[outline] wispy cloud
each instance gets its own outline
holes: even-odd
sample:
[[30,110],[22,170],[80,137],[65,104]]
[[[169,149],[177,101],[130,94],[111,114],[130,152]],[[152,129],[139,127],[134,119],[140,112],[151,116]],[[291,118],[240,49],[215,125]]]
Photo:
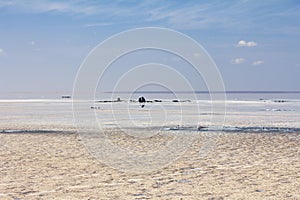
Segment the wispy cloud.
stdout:
[[260,65],[264,63],[264,61],[260,60],[256,60],[258,61],[255,61],[251,64],[255,66],[256,66]]
[[6,0],[2,1],[4,0],[0,1],[0,7],[3,7],[13,5],[13,2],[11,1],[6,1],[8,0],[4,1]]
[[236,58],[230,61],[232,62],[230,63],[235,64],[241,64],[245,62],[246,60],[243,58]]
[[0,56],[4,54],[4,51],[1,47],[0,50]]
[[[131,18],[135,21],[139,21],[147,23],[158,23],[162,22],[164,26],[168,26],[173,28],[188,29],[203,29],[209,27],[231,27],[236,26],[237,20],[229,13],[233,13],[239,3],[235,4],[225,3],[227,2],[217,3],[204,2],[200,3],[184,2],[179,3],[167,2],[160,3],[160,1],[152,0],[137,1],[133,3],[119,1],[113,2],[89,1],[78,0],[74,1],[69,0],[65,1],[49,0],[30,1],[12,0],[3,2],[2,4],[0,0],[0,7],[13,7],[15,11],[24,12],[43,13],[47,12],[52,13],[64,13],[72,15],[81,15],[85,16],[98,15],[103,15],[106,20],[115,21],[122,21],[127,18]],[[91,26],[98,26],[96,24],[91,24]]]
[[1,3],[0,2],[0,7],[15,7],[13,8],[17,10],[15,11],[24,12],[38,13],[53,12],[75,14],[90,15],[100,13],[104,10],[108,10],[108,9],[104,4],[102,5],[84,2],[85,1],[52,1],[48,0],[30,1],[11,0],[9,1],[5,1]]
[[106,22],[101,22],[97,23],[91,23],[85,24],[85,27],[92,27],[105,26],[109,26],[114,25],[114,23]]
[[[182,6],[175,7],[174,4],[166,5],[155,8],[148,11],[148,16],[147,21],[154,22],[163,22],[170,26],[174,28],[185,29],[203,29],[211,27],[218,27],[222,28],[226,26],[229,27],[233,26],[233,22],[230,16],[231,15],[227,15],[221,11],[217,14],[214,14],[216,11],[225,6],[226,3],[221,3],[219,4],[203,2],[205,3],[199,3],[195,4],[189,3],[182,3]],[[219,16],[222,15],[222,17]]]
[[256,42],[252,41],[247,42],[244,40],[240,40],[236,46],[239,47],[254,47],[258,45]]
[[[232,32],[237,30],[246,33],[256,30],[260,30],[260,33],[266,32],[270,33],[277,32],[285,32],[286,34],[299,33],[298,25],[294,23],[286,23],[284,28],[278,28],[277,21],[273,18],[284,18],[287,22],[292,21],[291,18],[296,19],[300,17],[299,11],[299,6],[294,6],[284,7],[279,3],[271,1],[254,2],[252,1],[225,1],[221,2],[209,1],[200,1],[195,3],[191,1],[181,1],[177,3],[170,1],[149,0],[137,1],[101,1],[67,0],[63,1],[55,0],[24,1],[20,0],[0,1],[0,7],[6,7],[13,8],[13,12],[46,13],[61,13],[65,14],[85,17],[96,16],[100,16],[101,21],[110,23],[97,22],[93,19],[90,24],[86,24],[86,27],[99,26],[104,26],[118,24],[127,21],[137,24],[161,26],[179,29],[192,29],[197,30],[204,29],[223,30]],[[251,41],[239,46],[255,46],[256,42]]]

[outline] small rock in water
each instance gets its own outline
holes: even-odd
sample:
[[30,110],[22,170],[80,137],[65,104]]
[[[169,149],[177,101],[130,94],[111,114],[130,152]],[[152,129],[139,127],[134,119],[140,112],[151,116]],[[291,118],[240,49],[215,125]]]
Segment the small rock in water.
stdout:
[[288,101],[285,100],[275,100],[272,102],[279,103],[283,103]]
[[72,97],[69,95],[64,95],[60,97],[63,99],[70,99]]
[[205,128],[208,128],[204,126],[198,126],[197,129],[199,131]]
[[100,109],[100,107],[98,106],[91,106],[91,109]]
[[156,100],[152,100],[155,102],[162,102],[162,100],[154,99]]

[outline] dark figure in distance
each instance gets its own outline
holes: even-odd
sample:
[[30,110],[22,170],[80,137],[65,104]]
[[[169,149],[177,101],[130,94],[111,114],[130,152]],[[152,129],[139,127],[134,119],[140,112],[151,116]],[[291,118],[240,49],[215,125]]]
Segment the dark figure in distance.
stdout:
[[145,106],[146,100],[142,95],[141,98],[140,96],[138,100],[141,105],[142,108]]

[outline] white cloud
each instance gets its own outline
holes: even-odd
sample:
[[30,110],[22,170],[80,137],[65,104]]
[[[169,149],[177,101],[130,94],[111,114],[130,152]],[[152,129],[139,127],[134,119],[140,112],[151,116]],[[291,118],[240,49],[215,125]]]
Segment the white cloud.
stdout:
[[237,45],[237,47],[252,47],[257,46],[257,43],[253,41],[246,42],[245,40],[240,40]]
[[230,63],[235,64],[241,64],[245,62],[245,59],[243,58],[236,58],[230,61],[232,62]]
[[0,48],[0,55],[4,54],[4,50]]
[[260,60],[256,60],[258,61],[255,61],[251,64],[255,66],[260,65],[264,63],[264,61]]
[[35,41],[31,41],[29,44],[33,46],[34,45],[36,44]]

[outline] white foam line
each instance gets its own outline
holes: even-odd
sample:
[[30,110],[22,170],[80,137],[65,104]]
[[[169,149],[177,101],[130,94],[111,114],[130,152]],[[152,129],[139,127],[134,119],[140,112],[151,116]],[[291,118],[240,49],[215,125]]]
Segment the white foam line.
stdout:
[[128,182],[134,182],[143,181],[145,179],[140,179],[142,178],[138,179],[128,179]]

